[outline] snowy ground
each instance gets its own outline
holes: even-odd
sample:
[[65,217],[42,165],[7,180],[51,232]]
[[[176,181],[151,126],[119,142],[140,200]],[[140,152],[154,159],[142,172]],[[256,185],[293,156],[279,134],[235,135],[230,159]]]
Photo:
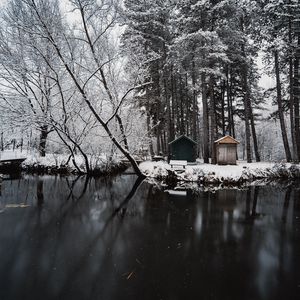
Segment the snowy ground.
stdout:
[[[271,178],[292,178],[300,176],[300,168],[299,164],[297,165],[278,163],[265,162],[255,163],[250,163],[250,164],[240,161],[235,165],[224,165],[224,166],[200,163],[195,165],[189,165],[183,170],[174,170],[178,180],[191,182],[210,183],[222,183],[220,182],[237,183],[256,179]],[[162,161],[158,162],[149,162],[140,163],[140,167],[142,171],[146,176],[154,178],[163,179],[167,177],[170,173],[171,167],[168,163]]]

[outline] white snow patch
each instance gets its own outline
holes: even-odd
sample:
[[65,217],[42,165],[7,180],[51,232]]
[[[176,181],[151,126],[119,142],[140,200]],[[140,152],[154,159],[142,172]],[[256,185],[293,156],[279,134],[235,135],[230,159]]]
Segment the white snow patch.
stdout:
[[167,170],[171,170],[171,167],[167,162],[163,161],[154,162],[150,161],[145,161],[147,162],[142,162],[139,166],[140,169],[146,176],[155,178],[164,177],[168,175],[168,174]]

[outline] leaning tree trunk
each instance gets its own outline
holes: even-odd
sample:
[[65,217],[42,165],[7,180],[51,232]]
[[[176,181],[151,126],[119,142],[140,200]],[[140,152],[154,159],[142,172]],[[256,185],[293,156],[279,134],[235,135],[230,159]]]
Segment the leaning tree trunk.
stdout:
[[118,142],[112,133],[107,124],[104,123],[100,118],[98,114],[95,114],[96,118],[98,118],[99,121],[105,130],[111,140],[125,157],[126,157],[131,164],[133,168],[135,173],[139,176],[143,176],[144,178],[144,175],[139,168],[137,163],[133,156]]
[[275,67],[276,81],[277,99],[278,111],[281,129],[282,136],[286,157],[287,161],[290,162],[292,158],[291,159],[291,154],[287,135],[285,121],[284,117],[282,101],[281,86],[280,76],[279,67],[278,51],[276,50],[274,51]]
[[120,131],[121,131],[121,133],[123,140],[124,146],[127,151],[129,150],[128,142],[127,139],[124,126],[121,118],[119,114],[116,114],[116,119],[118,123]]

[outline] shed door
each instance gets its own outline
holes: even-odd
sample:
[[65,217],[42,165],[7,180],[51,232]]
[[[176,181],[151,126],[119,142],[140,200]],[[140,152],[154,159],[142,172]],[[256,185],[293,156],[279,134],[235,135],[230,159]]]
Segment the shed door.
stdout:
[[227,162],[227,147],[224,145],[220,144],[218,148],[219,149],[218,152],[218,162],[221,164],[226,164]]
[[236,164],[236,149],[235,145],[227,144],[221,144],[219,145],[218,158],[218,162],[221,164]]
[[227,160],[228,164],[236,164],[236,145],[227,145]]

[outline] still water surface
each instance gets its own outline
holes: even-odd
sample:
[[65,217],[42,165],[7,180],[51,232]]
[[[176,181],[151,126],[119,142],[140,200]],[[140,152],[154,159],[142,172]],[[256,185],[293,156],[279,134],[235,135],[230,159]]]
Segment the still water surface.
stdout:
[[225,189],[214,192],[194,191],[181,192],[163,191],[154,185],[144,182],[139,185],[135,177],[126,175],[110,179],[92,179],[86,182],[86,178],[42,176],[26,176],[20,179],[2,181],[0,201],[0,300],[37,299],[99,299],[103,300],[126,299],[276,299],[300,299],[300,184],[257,186],[241,190]]

